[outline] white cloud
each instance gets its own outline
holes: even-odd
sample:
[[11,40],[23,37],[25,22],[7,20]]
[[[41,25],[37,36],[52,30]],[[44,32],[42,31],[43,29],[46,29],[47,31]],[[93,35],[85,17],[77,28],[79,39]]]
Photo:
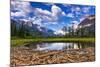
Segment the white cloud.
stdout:
[[[66,16],[65,12],[63,12],[61,8],[53,4],[51,6],[51,11],[47,10],[43,10],[42,8],[32,8],[29,2],[15,1],[11,1],[11,17],[23,17],[24,19],[28,18],[26,19],[32,20],[34,24],[35,24],[41,25],[43,21],[44,22],[50,23],[49,22],[52,24],[56,24],[55,21],[56,23],[59,19],[59,17],[64,16]],[[34,13],[35,17],[34,15],[33,18],[29,18],[31,17],[28,15],[30,12]],[[37,16],[38,20],[36,18]]]
[[88,13],[90,8],[91,7],[85,7],[81,10],[85,13]]
[[81,8],[80,7],[76,7],[75,10],[76,11],[81,11]]
[[34,21],[33,20],[33,24],[38,24],[36,25],[42,26],[42,22],[41,24],[42,20],[43,19],[38,18],[40,19],[38,19]]
[[29,2],[19,1],[11,1],[11,9],[23,10],[28,11],[29,11],[30,7],[30,3]]
[[72,23],[76,24],[80,23],[77,21],[72,21]]
[[50,16],[51,14],[51,12],[47,10],[44,10],[40,8],[35,8],[35,14],[38,15],[45,15]]
[[74,14],[72,13],[68,13],[67,16],[68,17],[74,18]]
[[59,35],[65,35],[67,33],[62,30],[58,30],[54,32],[54,34]]
[[80,18],[80,22],[84,20],[84,18]]
[[80,7],[76,6],[77,7],[73,6],[75,7],[71,7],[71,13],[69,13],[68,12],[67,17],[75,18],[73,17],[79,17],[77,16],[82,14],[81,13],[82,9]]
[[86,19],[89,15],[90,14],[85,14],[84,16]]
[[34,17],[30,18],[31,17],[27,18],[30,22],[31,20],[33,24],[38,24],[36,25],[42,26],[42,19],[38,17]]
[[51,15],[52,17],[52,13],[50,11],[41,9],[42,8],[34,8],[34,12],[35,16],[41,17],[40,18],[44,21],[51,21],[52,19]]
[[72,7],[71,10],[73,13],[75,10],[75,8]]
[[42,20],[46,22],[55,22],[59,20],[59,16],[65,16],[66,15],[65,12],[62,11],[61,8],[57,7],[59,6],[53,5],[52,4],[51,11],[51,12],[47,10],[44,10],[40,8],[35,8],[34,11],[35,15],[41,17]]
[[49,16],[44,16],[46,15],[42,16],[41,15],[42,20],[46,22],[50,22],[50,21],[54,22],[53,18]]
[[79,19],[81,23],[85,18],[86,18],[90,15],[89,14],[85,14],[84,16]]
[[30,21],[27,19],[19,19],[26,22]]
[[57,7],[59,6],[53,5],[51,9],[52,13],[52,16],[56,16],[60,14],[61,14],[62,11],[61,8]]
[[18,16],[23,16],[24,17],[25,16],[25,12],[21,11],[19,12],[11,12],[11,16],[20,17]]
[[79,22],[77,21],[72,21],[73,25],[72,23],[72,26],[75,31],[78,27]]
[[48,23],[50,24],[54,24],[55,25],[59,23],[57,22],[52,22],[54,23],[50,22]]
[[61,4],[65,7],[71,7],[73,5],[69,4]]
[[63,14],[61,15],[66,16],[66,13],[64,12],[61,13]]
[[45,3],[45,5],[46,5],[50,6],[55,4],[51,3]]
[[[31,12],[31,7],[29,2],[25,2],[17,1],[11,1],[11,16],[15,16],[18,17],[23,16],[23,17],[27,16],[27,14]],[[15,11],[17,12],[12,12]]]
[[71,10],[73,12],[77,12],[81,11],[81,8],[79,7],[72,7]]
[[47,23],[43,23],[46,25],[52,25],[50,24],[54,25],[57,25],[59,23],[57,22],[49,22]]
[[11,16],[15,16],[15,13],[13,12],[11,12]]

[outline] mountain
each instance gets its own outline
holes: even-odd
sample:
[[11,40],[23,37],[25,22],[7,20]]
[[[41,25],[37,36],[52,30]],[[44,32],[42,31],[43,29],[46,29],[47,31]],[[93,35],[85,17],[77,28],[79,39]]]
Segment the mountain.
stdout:
[[95,15],[91,15],[87,17],[78,25],[78,29],[81,31],[80,34],[82,36],[95,36]]
[[39,25],[31,23],[33,22],[31,21],[17,20],[15,20],[11,19],[11,32],[12,36],[16,36],[14,35],[20,36],[27,35],[25,36],[30,35],[34,37],[40,37],[43,36],[41,37],[55,36],[54,31],[50,29],[44,28],[46,27],[42,27]]
[[87,27],[91,26],[95,24],[95,15],[91,15],[87,17],[77,26],[82,27]]
[[41,31],[43,36],[55,36],[54,31],[50,29],[48,29],[44,27],[40,27]]

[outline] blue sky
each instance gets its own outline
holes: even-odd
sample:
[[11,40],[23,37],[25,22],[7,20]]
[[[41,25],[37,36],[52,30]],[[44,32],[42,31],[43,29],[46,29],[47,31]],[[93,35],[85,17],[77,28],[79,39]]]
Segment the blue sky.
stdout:
[[62,4],[48,3],[32,2],[23,2],[15,1],[11,1],[11,19],[20,20],[28,21],[32,21],[35,24],[37,24],[43,27],[45,27],[56,31],[62,29],[64,25],[65,26],[69,26],[73,23],[78,24],[85,18],[90,15],[94,15],[95,13],[95,6],[83,5],[78,5],[66,4]]

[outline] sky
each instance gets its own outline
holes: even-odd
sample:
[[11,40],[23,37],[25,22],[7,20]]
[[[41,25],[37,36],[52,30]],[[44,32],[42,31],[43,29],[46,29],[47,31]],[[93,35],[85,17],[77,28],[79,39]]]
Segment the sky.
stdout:
[[94,15],[95,13],[95,6],[91,5],[82,5],[66,4],[50,3],[33,2],[26,2],[20,1],[22,2],[18,1],[11,1],[11,9],[10,7],[11,13],[11,19],[20,20],[28,21],[32,21],[34,23],[32,24],[37,24],[41,26],[42,27],[43,27],[54,30],[55,31],[61,30],[64,26],[69,26],[73,23],[78,24],[88,16],[90,15]]

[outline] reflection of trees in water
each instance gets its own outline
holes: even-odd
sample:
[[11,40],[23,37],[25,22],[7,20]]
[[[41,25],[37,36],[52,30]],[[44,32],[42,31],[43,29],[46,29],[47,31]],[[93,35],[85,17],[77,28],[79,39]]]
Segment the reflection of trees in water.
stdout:
[[71,44],[63,48],[66,49],[81,49],[89,47],[94,47],[94,43],[69,43]]
[[94,43],[77,43],[79,49],[80,48],[81,49],[82,48],[93,47],[94,47]]
[[78,48],[81,49],[82,48],[82,44],[78,43],[77,44]]
[[70,43],[70,44],[65,46],[64,49],[77,49],[81,48],[81,44],[74,43]]

